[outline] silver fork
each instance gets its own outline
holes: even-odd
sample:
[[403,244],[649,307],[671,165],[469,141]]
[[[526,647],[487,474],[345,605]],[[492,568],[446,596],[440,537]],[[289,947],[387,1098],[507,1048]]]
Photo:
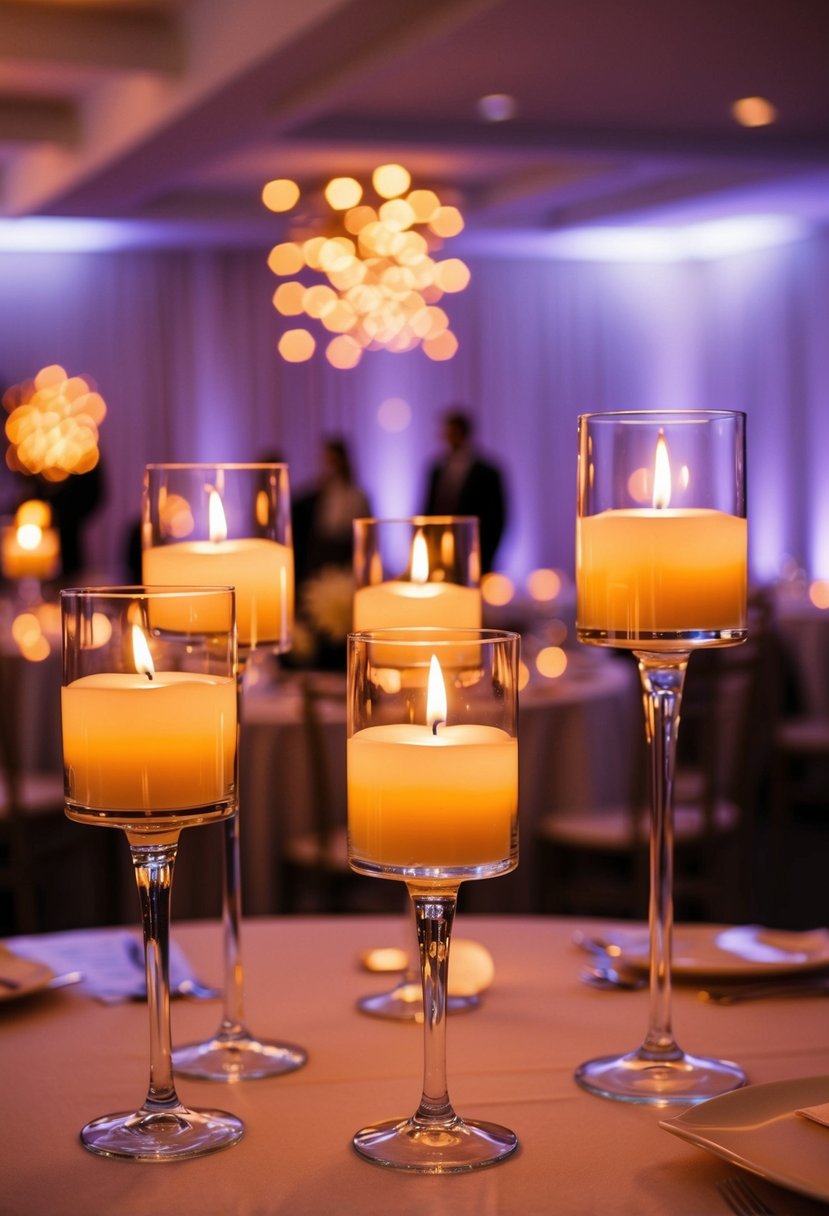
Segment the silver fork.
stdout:
[[740,1174],[722,1179],[717,1185],[719,1191],[735,1216],[774,1216],[773,1212]]

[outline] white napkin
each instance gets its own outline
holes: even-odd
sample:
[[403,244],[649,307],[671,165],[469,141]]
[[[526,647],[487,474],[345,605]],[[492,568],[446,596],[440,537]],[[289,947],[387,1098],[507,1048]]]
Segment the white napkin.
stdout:
[[[146,989],[143,962],[139,965],[135,958],[143,959],[143,950],[136,952],[137,935],[129,931],[95,930],[79,930],[10,938],[5,943],[8,949],[21,957],[45,964],[58,974],[70,971],[80,971],[84,977],[78,988],[105,1003],[116,1003],[145,995]],[[170,947],[170,987],[193,973],[182,951],[171,940]]]
[[798,1109],[795,1113],[825,1126],[829,1127],[829,1103],[825,1103],[820,1105],[808,1108]]

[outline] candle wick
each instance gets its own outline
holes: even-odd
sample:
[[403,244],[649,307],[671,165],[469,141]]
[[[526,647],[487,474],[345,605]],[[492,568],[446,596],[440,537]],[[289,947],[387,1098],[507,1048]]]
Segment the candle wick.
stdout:
[[433,735],[437,736],[437,729],[438,725],[443,723],[445,721],[441,719],[435,719],[432,725],[432,731]]
[[148,680],[152,682],[153,678],[153,673],[150,671],[146,671],[145,673],[147,676]]

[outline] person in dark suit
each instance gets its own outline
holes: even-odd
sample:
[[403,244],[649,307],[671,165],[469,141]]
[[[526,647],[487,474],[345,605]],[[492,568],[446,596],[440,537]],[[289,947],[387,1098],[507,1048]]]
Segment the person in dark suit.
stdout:
[[502,474],[497,466],[477,452],[473,443],[473,425],[469,414],[454,406],[444,416],[442,434],[448,449],[445,457],[431,466],[428,475],[423,513],[429,515],[469,515],[478,517],[481,549],[481,573],[491,572],[506,522],[506,498]]

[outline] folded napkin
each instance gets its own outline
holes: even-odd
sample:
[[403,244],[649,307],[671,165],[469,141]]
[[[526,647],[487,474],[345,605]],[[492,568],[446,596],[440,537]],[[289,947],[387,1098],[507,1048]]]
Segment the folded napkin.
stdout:
[[[136,934],[129,931],[97,930],[79,930],[11,938],[5,942],[8,949],[21,958],[44,964],[57,974],[78,970],[84,977],[77,987],[104,1003],[116,1003],[145,996],[146,991],[142,944]],[[193,972],[176,942],[170,941],[170,975],[171,989]]]
[[799,1109],[795,1113],[825,1126],[829,1127],[829,1103],[825,1103],[817,1106]]

